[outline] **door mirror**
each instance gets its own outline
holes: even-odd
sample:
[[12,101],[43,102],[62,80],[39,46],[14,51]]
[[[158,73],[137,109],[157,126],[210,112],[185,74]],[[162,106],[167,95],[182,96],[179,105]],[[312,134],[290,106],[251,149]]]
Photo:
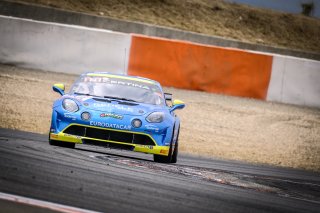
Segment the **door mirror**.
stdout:
[[65,94],[64,90],[65,92],[65,85],[60,83],[56,83],[58,84],[54,84],[53,87],[53,91],[54,91],[60,94],[60,95],[64,95]]
[[183,109],[185,107],[185,103],[182,101],[177,99],[173,101],[173,105],[170,110],[170,112],[171,112],[177,109]]

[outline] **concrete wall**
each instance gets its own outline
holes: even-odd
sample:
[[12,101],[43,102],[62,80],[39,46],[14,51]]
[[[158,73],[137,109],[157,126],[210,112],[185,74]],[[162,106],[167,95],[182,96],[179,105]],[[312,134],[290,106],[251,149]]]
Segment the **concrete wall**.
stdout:
[[262,45],[243,42],[235,40],[227,39],[221,38],[223,37],[212,36],[180,30],[152,25],[143,23],[132,22],[97,16],[61,10],[60,9],[45,7],[13,2],[2,1],[0,3],[0,14],[4,15],[37,20],[50,22],[54,22],[66,24],[86,26],[89,27],[98,28],[127,33],[133,33],[151,36],[189,41],[202,44],[219,46],[224,47],[231,47],[235,48],[280,54],[306,58],[320,60],[320,54],[312,52],[304,52],[297,50],[293,50]]
[[132,35],[128,74],[142,76],[156,80],[165,86],[172,86],[178,88],[196,90],[235,96],[248,97],[265,100],[267,93],[270,77],[273,57],[269,55],[254,53],[237,49],[216,47],[217,46],[202,45],[174,40],[162,39],[138,35]]
[[243,97],[247,97],[320,108],[320,61],[299,58],[287,56],[275,55],[209,45],[200,45],[195,43],[154,37],[117,33],[105,30],[68,25],[50,23],[10,17],[0,16],[0,63],[12,64],[18,66],[44,70],[78,74],[88,71],[104,71],[116,73],[139,75],[157,80],[167,86],[174,86],[179,88],[199,90],[210,92]]
[[186,89],[197,90],[221,94],[243,97],[247,97],[270,101],[314,107],[320,108],[320,61],[306,59],[280,55],[266,54],[260,52],[246,51],[236,49],[196,44],[194,43],[137,35],[132,36],[128,74],[142,76],[157,80],[163,85]]
[[273,61],[271,79],[269,85],[268,93],[267,98],[268,101],[274,101],[284,103],[316,107],[320,107],[320,62],[311,60],[288,57],[277,55],[273,57]]
[[129,34],[117,33],[105,30],[74,26],[50,23],[0,16],[0,63],[19,65],[24,67],[61,72],[75,73],[79,74],[88,71],[107,71],[121,73],[126,73],[127,69],[131,38]]

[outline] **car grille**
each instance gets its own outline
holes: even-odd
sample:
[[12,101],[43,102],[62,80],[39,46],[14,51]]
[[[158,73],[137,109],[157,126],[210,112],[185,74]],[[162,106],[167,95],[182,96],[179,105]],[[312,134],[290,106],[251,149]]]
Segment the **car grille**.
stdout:
[[78,136],[86,137],[96,139],[112,141],[132,144],[149,145],[155,145],[154,141],[149,137],[151,136],[136,133],[122,132],[117,131],[108,129],[102,129],[76,125],[72,125],[63,131],[65,133]]
[[106,142],[99,141],[87,139],[83,139],[83,143],[88,145],[101,146],[109,148],[119,149],[132,151],[133,149],[134,151],[134,146],[130,145],[119,144]]

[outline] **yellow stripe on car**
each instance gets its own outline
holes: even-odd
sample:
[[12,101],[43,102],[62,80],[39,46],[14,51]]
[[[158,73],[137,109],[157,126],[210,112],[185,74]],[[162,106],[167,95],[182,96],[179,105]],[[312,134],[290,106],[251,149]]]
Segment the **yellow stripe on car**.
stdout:
[[91,76],[106,77],[115,78],[127,80],[131,80],[145,83],[154,84],[154,85],[157,84],[153,81],[145,79],[135,78],[136,77],[123,76],[108,74],[91,73],[90,73],[88,74],[87,75],[87,76]]

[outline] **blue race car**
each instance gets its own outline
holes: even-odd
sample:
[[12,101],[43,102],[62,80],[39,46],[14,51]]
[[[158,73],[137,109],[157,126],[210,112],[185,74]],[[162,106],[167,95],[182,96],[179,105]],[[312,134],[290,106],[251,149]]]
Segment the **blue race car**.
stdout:
[[76,144],[88,144],[134,151],[153,154],[155,162],[166,163],[176,163],[178,154],[178,140],[180,125],[180,120],[174,112],[175,110],[184,108],[185,104],[179,100],[172,101],[172,94],[164,93],[161,86],[158,82],[149,79],[124,75],[119,75],[100,72],[84,73],[80,77],[72,86],[68,94],[64,92],[65,88],[64,84],[56,84],[52,87],[54,91],[60,93],[62,97],[54,102],[49,139],[49,145],[61,146],[70,148],[74,148]]

